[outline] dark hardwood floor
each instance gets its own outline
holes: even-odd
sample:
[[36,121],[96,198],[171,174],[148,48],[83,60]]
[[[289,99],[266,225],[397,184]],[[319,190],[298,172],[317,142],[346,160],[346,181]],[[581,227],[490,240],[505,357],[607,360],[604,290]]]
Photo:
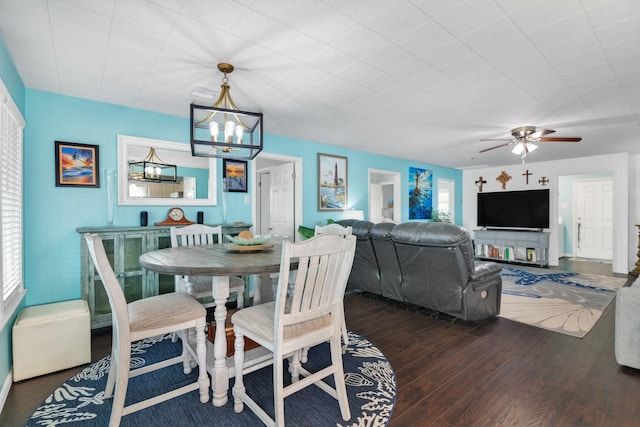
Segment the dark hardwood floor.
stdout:
[[[615,301],[609,306],[596,326],[582,340],[499,318],[477,323],[471,323],[436,317],[427,312],[366,294],[353,293],[344,297],[348,327],[370,340],[387,356],[395,370],[398,384],[397,401],[390,425],[395,426],[630,426],[640,426],[640,371],[616,365],[614,355],[614,329]],[[0,418],[0,426],[22,426],[43,400],[61,383],[78,371],[80,367],[13,384]],[[558,269],[606,275],[611,275],[611,265],[562,260]],[[95,334],[92,340],[93,361],[98,360],[110,351],[110,334]]]

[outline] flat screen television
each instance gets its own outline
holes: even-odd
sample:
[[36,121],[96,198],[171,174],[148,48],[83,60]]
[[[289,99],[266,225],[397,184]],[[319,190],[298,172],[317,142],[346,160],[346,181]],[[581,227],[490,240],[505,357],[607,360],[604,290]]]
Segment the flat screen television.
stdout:
[[481,227],[496,227],[515,228],[538,229],[549,228],[549,189],[536,190],[477,193],[477,225]]

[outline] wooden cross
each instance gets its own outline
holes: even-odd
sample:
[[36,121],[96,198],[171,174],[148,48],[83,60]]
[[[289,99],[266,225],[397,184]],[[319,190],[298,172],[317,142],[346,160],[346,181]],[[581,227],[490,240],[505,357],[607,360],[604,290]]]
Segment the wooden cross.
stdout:
[[538,182],[542,185],[546,185],[549,181],[547,177],[543,176],[544,177],[540,178]]
[[525,176],[526,180],[526,183],[528,186],[529,182],[529,176],[533,174],[529,172],[527,168],[527,171],[521,175]]
[[506,188],[506,184],[512,177],[505,172],[507,171],[502,171],[500,175],[495,179],[500,182],[501,182],[502,186],[502,189],[505,190]]
[[479,192],[482,192],[483,190],[483,184],[486,184],[487,182],[485,179],[484,181],[482,176],[478,177],[480,178],[474,183],[479,187]]

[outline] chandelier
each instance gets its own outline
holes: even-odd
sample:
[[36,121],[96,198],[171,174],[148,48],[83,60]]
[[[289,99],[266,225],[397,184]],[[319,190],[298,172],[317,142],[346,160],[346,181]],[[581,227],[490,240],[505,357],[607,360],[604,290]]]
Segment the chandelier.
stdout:
[[231,98],[227,75],[234,71],[232,64],[220,63],[217,68],[224,74],[222,81],[220,96],[214,105],[210,107],[191,104],[190,116],[191,126],[191,148],[193,156],[246,160],[250,160],[256,157],[263,147],[263,135],[262,113],[242,111],[235,105]]
[[128,176],[130,180],[157,182],[166,181],[177,182],[177,165],[168,164],[159,159],[157,155],[154,147],[150,147],[149,152],[143,160],[139,161],[128,161]]

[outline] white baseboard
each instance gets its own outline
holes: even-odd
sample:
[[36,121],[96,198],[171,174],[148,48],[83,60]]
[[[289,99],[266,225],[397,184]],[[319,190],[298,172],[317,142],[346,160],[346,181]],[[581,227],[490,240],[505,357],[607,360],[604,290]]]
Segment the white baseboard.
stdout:
[[11,368],[4,383],[1,391],[0,392],[0,413],[1,413],[3,409],[12,385],[13,383],[13,377],[12,370]]

